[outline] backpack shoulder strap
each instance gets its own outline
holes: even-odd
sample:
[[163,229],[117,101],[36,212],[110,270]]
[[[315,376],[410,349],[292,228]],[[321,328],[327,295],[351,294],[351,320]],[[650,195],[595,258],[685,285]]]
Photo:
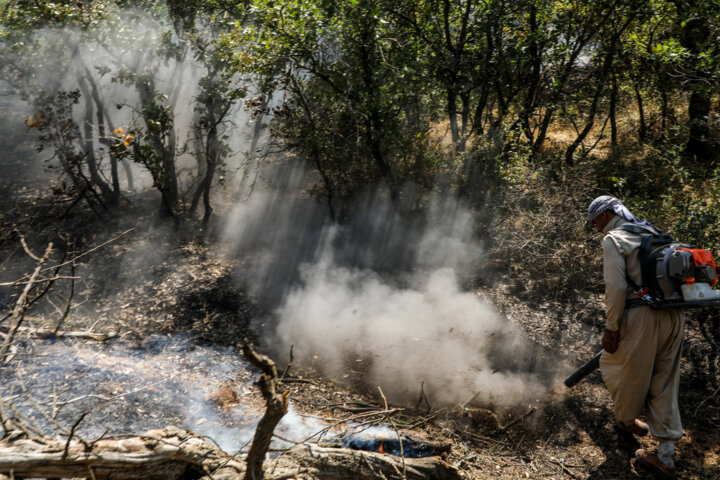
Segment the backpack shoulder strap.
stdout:
[[664,235],[665,233],[658,229],[654,227],[643,226],[635,224],[625,224],[618,227],[616,227],[620,230],[626,231],[631,233],[642,234],[660,235]]

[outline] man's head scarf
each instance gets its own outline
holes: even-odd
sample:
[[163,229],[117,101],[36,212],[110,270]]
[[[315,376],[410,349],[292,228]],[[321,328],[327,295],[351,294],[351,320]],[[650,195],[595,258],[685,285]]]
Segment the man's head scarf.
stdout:
[[620,199],[609,195],[603,195],[593,200],[590,205],[588,211],[588,221],[591,222],[597,218],[601,214],[606,211],[611,211],[622,218],[637,225],[651,227],[653,226],[645,220],[641,220],[636,217],[625,207]]

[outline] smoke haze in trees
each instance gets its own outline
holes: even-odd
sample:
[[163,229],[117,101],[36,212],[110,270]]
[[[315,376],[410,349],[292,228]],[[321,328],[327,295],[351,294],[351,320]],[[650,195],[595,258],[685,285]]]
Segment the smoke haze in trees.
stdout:
[[[157,16],[153,18],[141,10],[127,9],[115,12],[105,20],[99,20],[90,30],[69,26],[58,28],[41,28],[31,32],[23,43],[26,49],[8,48],[3,52],[0,73],[0,91],[4,92],[3,105],[11,101],[20,106],[12,112],[17,114],[10,121],[22,127],[25,118],[37,114],[47,100],[59,92],[79,90],[82,83],[90,92],[96,87],[108,121],[104,136],[112,138],[115,128],[146,127],[142,118],[142,102],[132,79],[134,75],[150,75],[157,90],[159,102],[172,107],[174,128],[177,136],[177,165],[182,189],[187,190],[193,180],[189,172],[196,173],[199,151],[194,136],[198,120],[195,109],[199,82],[207,70],[195,60],[191,48],[177,56],[168,55],[161,33],[171,31],[170,19]],[[239,103],[232,111],[223,127],[227,129],[230,152],[243,153],[246,143],[245,127],[248,122],[248,115]],[[100,154],[100,167],[106,177],[110,176],[106,147],[99,142],[100,134],[93,113],[94,147]],[[136,190],[152,188],[152,179],[145,169],[129,161],[133,171]],[[73,109],[73,121],[84,130],[86,102],[95,102],[83,94]],[[241,167],[244,156],[231,154],[227,161],[227,170],[231,173]],[[49,148],[39,155],[48,160],[54,153]],[[120,174],[121,188],[127,187],[125,174]]]
[[357,203],[341,226],[328,220],[326,205],[309,197],[306,191],[314,177],[300,167],[279,164],[268,168],[247,200],[236,205],[227,222],[225,237],[234,255],[242,259],[236,277],[261,300],[272,314],[267,322],[275,336],[270,342],[282,359],[293,345],[296,359],[309,362],[324,373],[339,380],[361,370],[370,389],[379,385],[394,400],[417,401],[422,385],[431,402],[450,403],[474,400],[494,404],[509,404],[536,397],[546,386],[534,360],[535,350],[519,327],[498,315],[482,296],[463,290],[463,281],[479,275],[484,255],[471,211],[451,195],[424,198],[406,187],[401,206],[394,206],[382,189],[368,193]]

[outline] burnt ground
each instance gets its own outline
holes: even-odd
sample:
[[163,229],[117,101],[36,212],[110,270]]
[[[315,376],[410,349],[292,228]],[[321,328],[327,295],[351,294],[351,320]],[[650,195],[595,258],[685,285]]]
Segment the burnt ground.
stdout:
[[[239,266],[221,255],[214,240],[196,224],[185,225],[179,232],[145,207],[158,201],[152,194],[131,197],[132,205],[98,218],[79,205],[66,215],[68,200],[44,184],[22,182],[20,190],[4,184],[6,195],[0,223],[0,282],[12,281],[31,271],[34,264],[21,249],[17,231],[25,235],[31,249],[38,255],[50,240],[58,247],[49,265],[59,264],[66,244],[73,253],[92,251],[77,261],[72,308],[63,328],[69,330],[91,330],[116,335],[101,348],[121,348],[139,355],[137,363],[151,354],[159,339],[182,335],[188,345],[178,349],[172,341],[160,350],[172,352],[169,364],[183,363],[191,352],[210,347],[209,357],[195,357],[198,363],[218,362],[218,354],[248,338],[260,343],[264,312],[252,296],[237,288],[231,273]],[[468,478],[544,478],[617,479],[656,478],[631,459],[637,440],[619,437],[612,427],[612,405],[597,372],[570,391],[559,382],[535,403],[502,409],[472,404],[439,407],[421,398],[414,405],[390,405],[400,409],[389,418],[377,417],[377,422],[391,420],[395,427],[435,441],[451,440],[453,448],[445,458]],[[717,370],[717,324],[690,319],[686,336],[680,401],[685,435],[676,448],[681,479],[720,479],[720,401]],[[543,357],[564,365],[568,373],[599,349],[601,308],[599,297],[544,303],[523,301],[501,284],[487,293],[506,318],[522,326],[541,351]],[[349,371],[343,382],[323,378],[310,366],[291,365],[287,385],[292,403],[300,414],[337,419],[385,408],[380,393],[363,382],[363,371]],[[156,400],[172,388],[180,395],[190,395],[189,387],[157,381],[138,395],[130,395],[132,379],[121,382],[98,373],[97,369],[78,372],[85,376],[96,375],[95,394],[114,399],[114,406],[98,417],[100,423],[109,411],[125,420],[123,433],[164,422],[184,421],[181,413]],[[229,363],[240,372],[216,374],[207,366],[187,370],[202,398],[215,400],[222,408],[246,400],[256,414],[261,408],[256,391],[242,387],[253,377],[234,361]],[[69,296],[71,280],[61,278],[47,297],[55,306],[44,299],[31,307],[26,320],[28,326],[54,326]],[[64,340],[69,347],[81,352],[98,346],[86,340]],[[228,415],[209,420],[247,425],[247,418]],[[41,340],[21,335],[22,348],[39,347]],[[19,289],[4,287],[0,293],[9,305]],[[23,357],[22,349],[18,353],[26,372],[32,374],[33,356]],[[640,439],[639,446],[652,446],[652,439]],[[68,410],[67,424],[79,411]],[[275,358],[282,368],[287,358]]]

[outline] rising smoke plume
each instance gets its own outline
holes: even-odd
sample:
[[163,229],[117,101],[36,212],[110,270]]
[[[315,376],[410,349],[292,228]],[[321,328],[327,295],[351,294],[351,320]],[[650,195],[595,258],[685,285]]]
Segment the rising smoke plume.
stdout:
[[[463,288],[464,281],[479,276],[484,254],[472,211],[451,195],[421,199],[425,206],[406,210],[389,200],[381,189],[367,194],[342,226],[328,220],[324,205],[298,192],[311,176],[299,168],[284,167],[285,182],[257,189],[247,202],[238,204],[230,215],[225,234],[234,254],[244,259],[236,277],[262,300],[271,314],[272,344],[284,359],[292,345],[296,356],[338,380],[361,371],[369,388],[381,387],[393,400],[417,400],[422,388],[432,402],[445,403],[464,402],[472,399],[488,404],[510,404],[534,397],[545,388],[534,361],[535,349],[519,327],[499,315],[484,297]],[[408,193],[408,205],[419,204],[420,196]]]

